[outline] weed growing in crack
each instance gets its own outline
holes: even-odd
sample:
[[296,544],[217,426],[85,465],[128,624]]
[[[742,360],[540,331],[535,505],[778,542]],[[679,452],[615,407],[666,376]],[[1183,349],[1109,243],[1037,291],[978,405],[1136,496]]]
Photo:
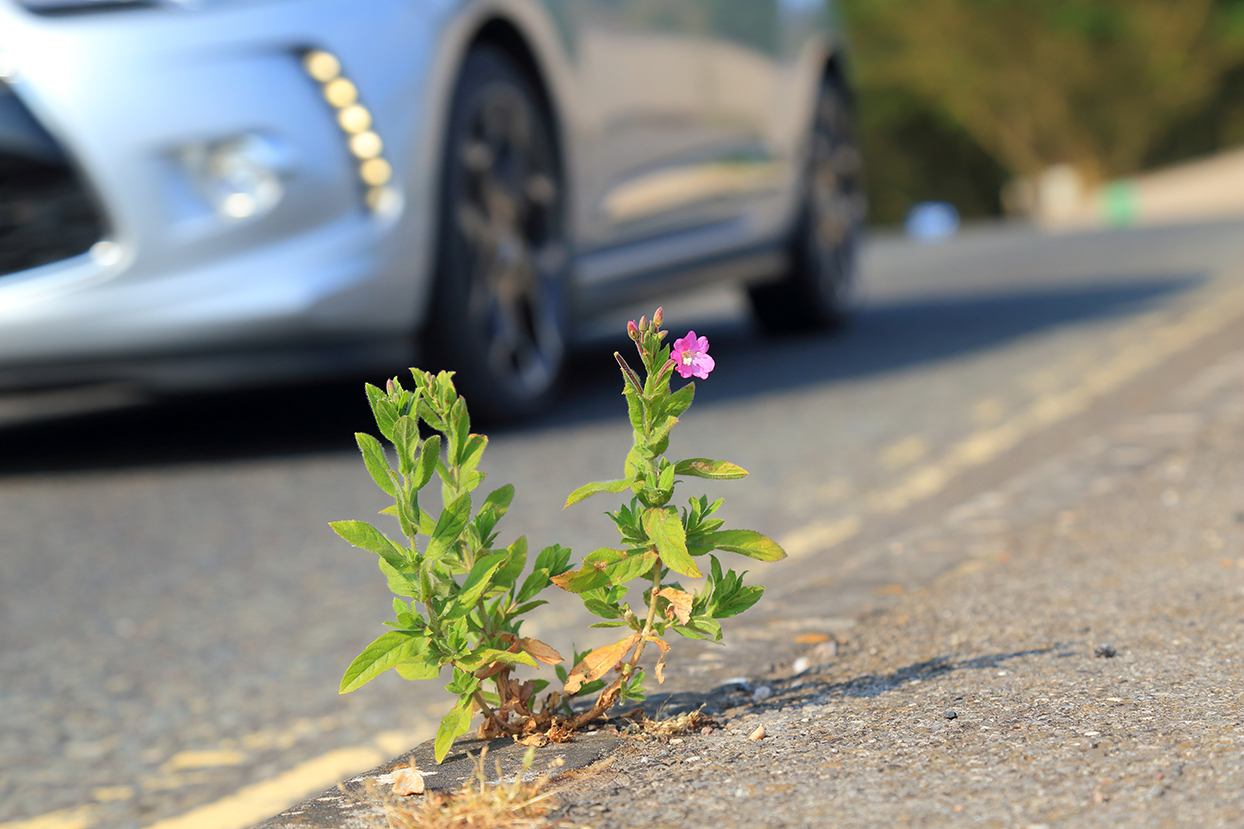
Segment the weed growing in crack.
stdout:
[[[391,448],[364,432],[355,435],[369,475],[395,503],[382,512],[397,520],[405,542],[394,541],[368,522],[338,521],[330,525],[345,541],[375,554],[392,591],[395,620],[346,669],[339,691],[350,692],[391,668],[407,679],[432,679],[451,671],[446,687],[459,699],[439,725],[433,749],[441,762],[457,737],[467,732],[476,711],[484,714],[480,735],[563,741],[575,730],[607,713],[620,699],[640,700],[645,694],[640,659],[649,643],[661,651],[654,673],[662,683],[669,634],[719,641],[723,634],[718,620],[744,612],[760,599],[764,587],[743,584],[743,573],[723,569],[713,551],[731,552],[766,562],[786,557],[777,543],[753,530],[726,529],[716,515],[723,501],[692,496],[682,509],[671,503],[676,485],[688,478],[737,479],[748,473],[731,462],[705,458],[667,459],[670,432],[694,400],[694,381],[671,391],[672,376],[706,378],[715,366],[707,339],[690,332],[667,347],[661,308],[652,318],[628,323],[627,330],[639,353],[643,377],[616,353],[634,439],[619,479],[586,484],[569,494],[567,508],[593,495],[630,492],[630,498],[610,514],[621,541],[590,553],[572,570],[570,550],[555,544],[540,551],[524,579],[528,556],[525,537],[501,546],[496,529],[515,495],[510,484],[491,491],[476,507],[474,494],[485,478],[479,467],[488,439],[471,431],[467,404],[454,387],[452,373],[431,374],[414,368],[412,390],[392,378],[383,391],[369,384],[367,394],[379,431]],[[547,601],[538,597],[551,585],[578,596],[588,611],[603,620],[593,626],[624,628],[627,634],[609,645],[575,654],[568,672],[555,648],[520,633],[524,615]],[[555,666],[562,687],[540,697],[549,681],[514,677],[519,666],[536,667],[538,662]],[[642,584],[643,608],[633,610],[626,598],[632,583]],[[426,490],[439,480],[441,509],[430,512]],[[702,588],[692,593],[675,578],[705,578]],[[591,704],[576,710],[576,700],[598,694]],[[697,562],[707,555],[707,575]],[[434,433],[424,439],[420,423]]]

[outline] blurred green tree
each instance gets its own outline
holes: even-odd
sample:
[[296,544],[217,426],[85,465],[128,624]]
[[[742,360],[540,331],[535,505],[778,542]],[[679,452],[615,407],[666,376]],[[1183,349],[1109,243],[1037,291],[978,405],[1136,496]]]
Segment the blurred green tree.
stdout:
[[1171,160],[1182,148],[1205,151],[1237,130],[1239,99],[1224,99],[1224,92],[1239,94],[1237,76],[1244,63],[1244,0],[840,0],[851,36],[855,85],[860,93],[865,148],[873,154],[869,165],[877,220],[895,219],[910,201],[937,196],[938,179],[951,175],[946,162],[970,164],[958,189],[977,194],[958,205],[968,215],[998,211],[997,196],[983,198],[1002,177],[1033,175],[1054,164],[1071,163],[1088,184],[1135,172],[1149,163]]

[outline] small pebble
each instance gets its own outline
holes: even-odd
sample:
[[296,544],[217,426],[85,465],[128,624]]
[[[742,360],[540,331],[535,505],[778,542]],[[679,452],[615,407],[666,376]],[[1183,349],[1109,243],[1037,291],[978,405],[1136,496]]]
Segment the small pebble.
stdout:
[[755,729],[749,736],[749,739],[753,741],[757,741],[766,737],[767,733],[763,724]]
[[949,720],[957,719],[958,715],[954,709],[948,709],[943,712],[943,717]]
[[811,661],[806,657],[799,657],[793,664],[792,669],[796,675],[807,671],[811,665]]
[[701,735],[705,735],[706,736],[712,733],[713,729],[711,726],[705,726],[700,731]]
[[394,782],[392,788],[394,794],[400,796],[407,796],[417,794],[424,794],[425,786],[423,775],[417,769],[407,767],[399,769],[394,773]]
[[1116,656],[1117,652],[1114,646],[1110,644],[1101,644],[1095,650],[1095,655],[1104,658],[1112,658]]
[[817,645],[812,651],[812,655],[821,660],[825,660],[838,656],[839,644],[836,640],[831,639]]
[[756,688],[753,693],[753,701],[758,702],[765,700],[772,695],[772,689],[768,686],[761,685]]

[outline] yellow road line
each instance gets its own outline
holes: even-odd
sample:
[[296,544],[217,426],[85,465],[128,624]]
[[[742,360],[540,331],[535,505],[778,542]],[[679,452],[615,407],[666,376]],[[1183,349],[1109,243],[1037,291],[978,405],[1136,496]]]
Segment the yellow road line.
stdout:
[[30,819],[12,822],[0,823],[0,829],[88,829],[98,821],[98,807],[89,805],[61,810]]
[[175,755],[163,764],[162,771],[169,773],[190,769],[216,768],[241,765],[246,761],[247,755],[243,752],[232,750],[199,750],[197,751],[184,751]]
[[[1029,436],[1089,409],[1094,403],[1178,353],[1221,330],[1244,314],[1244,288],[1235,288],[1210,297],[1175,321],[1164,322],[1158,314],[1145,316],[1146,325],[1129,327],[1127,337],[1116,340],[1117,349],[1111,358],[1079,375],[1079,382],[1063,391],[1046,391],[1015,416],[978,431],[952,445],[939,459],[919,466],[904,475],[897,484],[865,494],[866,511],[883,515],[899,512],[942,491],[959,473],[991,462]],[[792,530],[779,541],[791,557],[798,558],[827,550],[859,535],[865,523],[860,515],[850,515],[834,520],[819,519]],[[915,454],[916,438],[910,438],[888,449],[881,459],[886,466]]]
[[145,829],[244,829],[276,814],[302,799],[328,788],[361,771],[379,764],[389,758],[374,747],[357,747],[336,750],[305,762],[273,778],[242,788],[234,794],[181,815],[152,824]]

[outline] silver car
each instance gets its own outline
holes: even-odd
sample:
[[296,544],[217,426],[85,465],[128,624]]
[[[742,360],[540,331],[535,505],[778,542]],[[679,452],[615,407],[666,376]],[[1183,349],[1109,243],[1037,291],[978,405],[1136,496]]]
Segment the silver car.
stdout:
[[421,363],[454,369],[476,412],[500,418],[520,416],[544,404],[555,387],[576,322],[614,306],[713,279],[745,283],[761,326],[776,331],[833,325],[844,313],[864,207],[840,34],[824,0],[0,0],[0,387],[12,389],[112,380],[172,391]]

